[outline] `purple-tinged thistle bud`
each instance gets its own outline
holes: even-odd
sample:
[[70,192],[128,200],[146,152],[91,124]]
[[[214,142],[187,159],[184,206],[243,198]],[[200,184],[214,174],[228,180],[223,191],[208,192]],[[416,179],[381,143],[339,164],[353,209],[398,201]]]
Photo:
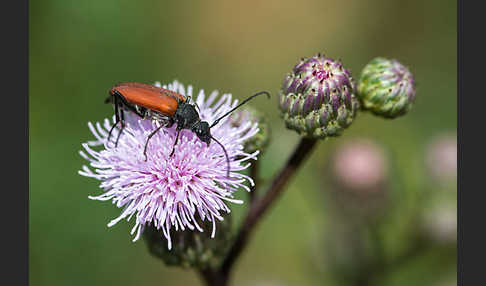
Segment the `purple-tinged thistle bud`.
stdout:
[[358,96],[361,102],[361,109],[368,110],[377,115],[387,118],[395,118],[406,114],[411,108],[416,96],[415,84],[413,74],[404,66],[396,60],[389,60],[384,58],[378,57],[369,62],[362,70],[358,85]]
[[325,138],[329,136],[339,136],[343,130],[351,124],[359,107],[359,102],[355,94],[356,86],[350,73],[343,66],[340,61],[336,61],[321,54],[309,58],[302,58],[295,66],[291,72],[286,75],[279,96],[279,106],[287,128],[294,130],[303,136],[313,138]]
[[236,111],[230,116],[231,125],[235,127],[239,127],[249,122],[258,123],[259,132],[249,139],[245,141],[244,146],[244,151],[250,154],[255,152],[259,149],[261,155],[264,152],[270,140],[271,135],[269,126],[263,114],[251,106],[247,106],[242,109]]
[[211,231],[212,225],[210,221],[199,222],[204,231],[175,231],[172,238],[173,243],[173,247],[170,251],[167,247],[167,243],[163,235],[162,230],[158,230],[153,225],[147,226],[143,234],[148,247],[151,254],[163,260],[166,265],[171,266],[193,267],[200,269],[204,269],[218,265],[224,257],[230,243],[231,237],[231,216],[227,215],[222,221],[218,223],[218,233],[211,239]]

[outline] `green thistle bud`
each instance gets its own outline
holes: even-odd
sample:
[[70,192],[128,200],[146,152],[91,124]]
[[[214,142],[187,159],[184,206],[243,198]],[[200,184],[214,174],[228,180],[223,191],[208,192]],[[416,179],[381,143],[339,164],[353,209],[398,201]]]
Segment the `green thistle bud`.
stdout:
[[279,105],[287,128],[295,130],[300,134],[306,137],[317,138],[325,138],[329,136],[339,136],[344,128],[348,127],[352,122],[359,107],[359,102],[354,93],[356,88],[354,81],[349,72],[342,65],[340,61],[335,61],[320,54],[310,58],[302,58],[301,60],[285,78],[280,92]]
[[387,118],[394,118],[406,114],[411,108],[416,95],[415,84],[412,73],[404,66],[397,61],[378,57],[369,62],[362,71],[358,86],[358,95],[362,105],[362,109],[369,110],[375,114]]
[[258,122],[258,126],[259,130],[257,134],[245,142],[244,147],[245,152],[252,153],[259,150],[261,155],[264,152],[270,140],[270,130],[269,126],[264,117],[262,113],[250,106],[246,106],[244,109],[237,111],[231,115],[231,125],[238,127],[247,122]]
[[215,237],[211,238],[212,223],[207,220],[203,222],[197,221],[204,231],[200,232],[196,230],[175,231],[172,235],[172,239],[173,245],[171,250],[168,249],[167,242],[161,229],[157,230],[153,225],[147,226],[143,234],[151,254],[163,260],[169,266],[173,266],[194,267],[200,269],[205,269],[219,264],[224,257],[231,238],[231,216],[225,216],[224,220],[218,222],[218,231]]

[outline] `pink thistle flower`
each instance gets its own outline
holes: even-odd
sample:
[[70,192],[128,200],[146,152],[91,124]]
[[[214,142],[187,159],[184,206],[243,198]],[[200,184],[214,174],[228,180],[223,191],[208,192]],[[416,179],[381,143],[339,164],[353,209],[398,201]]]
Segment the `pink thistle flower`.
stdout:
[[[147,148],[147,162],[143,153],[143,148],[149,134],[158,126],[158,122],[142,119],[129,112],[124,112],[127,125],[120,137],[117,148],[113,147],[113,142],[107,142],[108,132],[114,122],[107,119],[102,123],[87,123],[96,140],[81,144],[85,150],[80,152],[81,156],[89,161],[90,168],[84,165],[78,174],[100,180],[104,193],[98,196],[88,196],[93,200],[106,201],[110,200],[119,208],[124,208],[119,216],[108,223],[109,228],[123,219],[135,216],[135,224],[131,232],[136,234],[133,241],[138,240],[146,225],[153,224],[157,229],[161,229],[168,242],[168,248],[171,249],[171,229],[183,231],[187,229],[203,231],[197,220],[203,221],[208,220],[212,222],[212,231],[211,238],[215,236],[216,220],[223,221],[223,213],[231,213],[225,202],[242,204],[243,200],[234,200],[233,193],[240,187],[250,191],[243,183],[247,180],[253,186],[253,179],[238,172],[244,170],[251,164],[245,161],[252,159],[256,161],[259,151],[250,154],[244,152],[244,142],[258,133],[258,123],[249,121],[239,126],[232,125],[229,117],[225,117],[220,123],[211,129],[211,134],[224,145],[230,159],[230,174],[227,178],[227,162],[222,148],[217,144],[207,145],[199,140],[190,130],[183,130],[173,156],[169,157],[176,135],[175,125],[171,128],[163,128],[152,137]],[[194,102],[199,106],[201,119],[211,123],[226,112],[237,105],[237,100],[232,100],[231,94],[224,94],[217,100],[218,92],[214,90],[206,100],[204,91],[200,90]],[[193,98],[193,88],[189,85],[186,90],[178,81],[162,87]],[[111,138],[117,138],[119,130],[114,130]]]

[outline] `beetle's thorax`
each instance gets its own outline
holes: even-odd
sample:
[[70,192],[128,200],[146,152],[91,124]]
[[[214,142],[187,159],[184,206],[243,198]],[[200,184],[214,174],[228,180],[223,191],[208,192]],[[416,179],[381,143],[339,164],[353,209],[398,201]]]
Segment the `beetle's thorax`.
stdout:
[[184,102],[180,102],[174,116],[174,120],[178,127],[178,129],[192,129],[192,128],[197,122],[201,121],[198,113],[193,105]]
[[174,117],[174,121],[177,125],[177,129],[189,129],[202,141],[209,145],[211,140],[211,137],[209,125],[206,121],[201,121],[200,117],[194,105],[184,102],[179,102],[179,104]]

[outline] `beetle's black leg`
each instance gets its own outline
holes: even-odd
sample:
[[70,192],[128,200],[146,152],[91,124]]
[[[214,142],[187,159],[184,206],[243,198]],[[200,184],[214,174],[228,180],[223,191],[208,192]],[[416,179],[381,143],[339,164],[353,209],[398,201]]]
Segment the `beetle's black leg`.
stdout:
[[199,113],[201,112],[199,107],[195,101],[194,104]]
[[115,148],[116,148],[120,137],[125,127],[125,122],[123,109],[121,107],[119,110],[120,115],[121,127],[115,143]]
[[174,154],[175,150],[175,147],[178,142],[179,137],[181,129],[177,128],[177,132],[176,139],[174,143],[173,148],[169,156],[170,157]]
[[169,118],[165,126],[168,128],[171,128],[172,126],[175,122],[172,118]]
[[146,143],[144,147],[144,151],[143,153],[145,157],[145,161],[147,161],[147,157],[146,153],[149,140],[163,127],[165,126],[162,124],[154,130],[148,137],[146,141]]
[[[120,121],[119,113],[119,109],[117,96],[114,97],[115,107],[115,117],[116,119],[114,124],[111,128],[108,135],[107,141],[108,143],[111,137],[112,132],[116,126]],[[116,148],[116,145],[115,146]]]
[[[129,104],[123,96],[117,91],[115,91],[115,93],[113,97],[114,98],[115,112],[116,121],[114,125],[112,127],[109,132],[108,139],[108,141],[111,137],[112,132],[119,122],[121,123],[121,128],[117,137],[115,144],[115,148],[116,148],[120,137],[126,125],[124,115],[123,106],[127,108],[142,118],[144,118],[144,114],[138,112],[133,106],[134,105]],[[105,100],[106,103],[110,102],[109,100]]]

